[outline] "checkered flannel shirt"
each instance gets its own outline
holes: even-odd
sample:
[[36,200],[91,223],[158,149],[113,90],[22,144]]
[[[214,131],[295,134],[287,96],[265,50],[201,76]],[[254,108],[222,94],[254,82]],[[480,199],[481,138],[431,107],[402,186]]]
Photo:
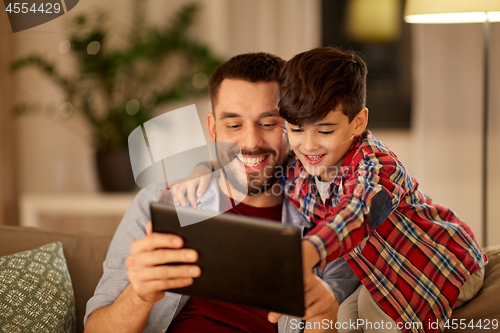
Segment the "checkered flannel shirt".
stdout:
[[[283,179],[285,194],[315,227],[307,234],[306,239],[314,243],[320,254],[320,267],[328,261],[344,256],[352,269],[387,314],[397,322],[410,323],[422,323],[425,332],[443,331],[445,323],[449,318],[462,286],[467,278],[487,263],[488,259],[482,251],[469,227],[450,210],[435,203],[418,189],[418,183],[408,173],[395,154],[369,132],[366,131],[355,139],[329,189],[330,197],[322,203],[313,176],[309,175],[296,156],[292,155]],[[430,323],[439,322],[439,330],[430,329]]]

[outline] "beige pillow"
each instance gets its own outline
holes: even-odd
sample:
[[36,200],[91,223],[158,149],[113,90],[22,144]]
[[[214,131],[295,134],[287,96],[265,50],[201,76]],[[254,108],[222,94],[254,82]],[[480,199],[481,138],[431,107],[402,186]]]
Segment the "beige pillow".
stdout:
[[[453,311],[451,320],[456,319],[456,323],[466,323],[467,327],[455,330],[449,329],[444,331],[447,332],[475,333],[484,331],[489,332],[500,331],[500,246],[496,246],[483,249],[489,258],[489,262],[485,268],[485,280],[482,288],[476,297],[460,308]],[[474,324],[474,328],[468,326]]]

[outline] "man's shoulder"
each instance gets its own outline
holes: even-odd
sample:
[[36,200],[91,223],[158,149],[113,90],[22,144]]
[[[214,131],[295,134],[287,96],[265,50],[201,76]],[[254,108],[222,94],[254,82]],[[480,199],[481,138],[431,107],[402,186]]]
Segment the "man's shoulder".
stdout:
[[173,199],[169,189],[168,191],[163,183],[159,182],[150,184],[146,187],[140,190],[136,195],[129,206],[122,222],[122,224],[127,224],[130,222],[136,223],[145,219],[144,225],[150,218],[150,203],[161,203],[173,205]]
[[[174,205],[173,198],[171,191],[167,187],[166,182],[162,181],[158,181],[151,183],[139,191],[134,199],[137,203],[146,203],[157,202],[169,204]],[[212,177],[210,182],[204,195],[200,199],[208,201],[218,194],[218,189],[218,177]],[[189,204],[189,201],[186,202]]]
[[150,184],[146,187],[140,190],[137,194],[134,200],[141,202],[157,202],[168,203],[173,204],[173,198],[171,194],[170,190],[167,189],[165,182],[159,181]]

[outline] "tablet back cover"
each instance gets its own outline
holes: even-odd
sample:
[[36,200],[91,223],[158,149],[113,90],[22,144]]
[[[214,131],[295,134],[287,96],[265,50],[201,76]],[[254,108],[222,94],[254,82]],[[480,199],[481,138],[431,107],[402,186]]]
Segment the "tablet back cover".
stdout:
[[198,264],[203,272],[189,287],[167,290],[172,292],[257,308],[302,317],[304,313],[304,292],[302,266],[301,237],[299,229],[275,222],[229,214],[215,215],[194,209],[178,208],[184,214],[198,214],[201,221],[204,213],[208,219],[197,223],[181,227],[175,207],[154,203],[150,205],[154,232],[170,233],[180,235],[185,241],[184,247],[197,250],[199,254]]

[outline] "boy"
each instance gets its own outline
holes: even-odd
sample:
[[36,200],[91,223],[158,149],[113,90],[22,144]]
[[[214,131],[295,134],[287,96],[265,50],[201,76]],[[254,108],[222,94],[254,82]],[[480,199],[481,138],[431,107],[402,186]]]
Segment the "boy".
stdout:
[[454,309],[462,305],[475,296],[482,286],[484,269],[488,259],[478,245],[469,227],[450,210],[435,203],[418,189],[418,185],[395,155],[369,132],[365,130],[368,120],[368,110],[365,106],[367,69],[362,59],[353,52],[344,52],[331,47],[322,47],[298,54],[284,65],[280,82],[280,114],[287,122],[289,143],[295,154],[291,156],[283,180],[284,193],[315,227],[304,238],[304,268],[323,267],[327,262],[343,256],[363,284],[340,305],[338,322],[363,320],[363,326],[356,325],[353,331],[441,332]]
[[[477,294],[482,285],[484,267],[487,261],[468,226],[457,218],[452,211],[435,203],[418,190],[418,184],[409,174],[393,153],[365,129],[368,119],[368,110],[365,106],[367,68],[359,55],[329,47],[324,47],[298,54],[284,65],[280,84],[280,114],[288,123],[288,138],[296,156],[291,159],[283,181],[285,194],[316,227],[304,238],[314,245],[315,251],[310,248],[306,259],[312,267],[343,256],[363,284],[346,302],[359,302],[358,312],[366,320],[390,323],[392,328],[405,331],[442,331],[454,307],[459,307]],[[364,327],[366,333],[371,327]]]

